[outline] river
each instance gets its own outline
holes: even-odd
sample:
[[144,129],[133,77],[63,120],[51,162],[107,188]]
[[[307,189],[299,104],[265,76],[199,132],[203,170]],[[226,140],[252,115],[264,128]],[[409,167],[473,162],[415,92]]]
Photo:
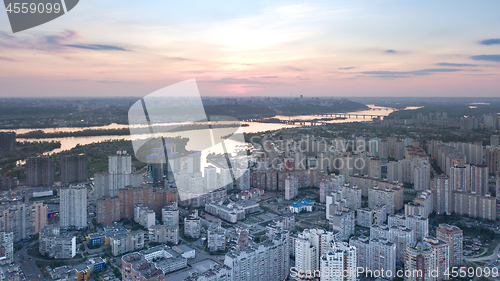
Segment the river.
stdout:
[[[32,141],[36,140],[45,141],[57,141],[61,143],[61,147],[46,153],[47,154],[57,153],[65,150],[69,150],[79,145],[84,145],[111,140],[131,140],[130,135],[122,135],[120,136],[95,136],[73,137],[35,139],[28,139],[18,138],[18,141]],[[117,129],[128,128],[128,125],[115,124],[111,124],[106,126],[90,127],[68,127],[46,128],[28,128],[9,130],[2,129],[1,131],[13,131],[19,134],[23,134],[32,131],[40,130],[48,133],[53,132],[75,132],[87,129]],[[242,124],[246,124],[249,126],[240,127],[238,133],[252,133],[261,132],[286,128],[296,127],[299,125],[289,125],[281,123],[242,122]],[[204,133],[200,133],[200,129],[195,131],[183,131],[182,136],[191,138],[186,148],[192,150],[196,150],[203,146],[206,141],[198,137]],[[396,109],[392,108],[371,105],[367,105],[370,109],[362,111],[346,113],[346,114],[371,115],[376,115],[387,116]],[[324,117],[309,115],[304,115],[300,116],[279,116],[273,117],[282,120],[300,120],[308,124],[307,120],[319,119]],[[368,116],[367,118],[351,116],[346,119],[338,120],[330,120],[324,122],[331,123],[364,122],[372,120]],[[235,130],[232,128],[219,128],[217,135],[223,136],[231,133]],[[233,147],[242,147],[241,143],[226,140],[226,145]],[[164,137],[173,137],[177,136],[182,132],[165,133]],[[147,138],[151,135],[140,135],[136,138]],[[207,151],[210,152],[218,152],[216,151]]]

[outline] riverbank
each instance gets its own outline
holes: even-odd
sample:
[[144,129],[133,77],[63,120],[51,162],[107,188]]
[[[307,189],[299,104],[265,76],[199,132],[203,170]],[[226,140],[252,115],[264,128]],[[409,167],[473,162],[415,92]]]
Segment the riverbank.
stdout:
[[[18,138],[29,139],[63,138],[72,137],[79,137],[102,136],[121,136],[130,135],[130,128],[122,128],[120,129],[87,129],[79,131],[75,131],[53,132],[46,132],[39,130],[29,132],[22,134],[17,135]],[[155,127],[155,131],[159,132],[163,131],[168,132],[174,132],[196,130],[207,129],[207,124],[190,124],[192,125],[172,126],[163,126]],[[234,124],[214,124],[209,126],[213,129],[224,128],[246,127],[250,125],[244,124],[232,123]]]

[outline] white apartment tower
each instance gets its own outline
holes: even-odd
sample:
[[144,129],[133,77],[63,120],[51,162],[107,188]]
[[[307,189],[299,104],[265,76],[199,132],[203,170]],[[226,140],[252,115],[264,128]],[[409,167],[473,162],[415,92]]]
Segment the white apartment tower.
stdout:
[[356,263],[356,249],[354,246],[350,246],[344,242],[337,242],[331,241],[329,244],[329,248],[327,252],[321,258],[321,274],[320,281],[353,281],[357,280]]
[[320,270],[320,257],[328,251],[330,242],[335,241],[339,241],[339,237],[332,232],[321,229],[306,229],[301,233],[300,233],[295,241],[295,266],[298,272],[314,272]]
[[84,187],[71,187],[67,188],[60,189],[60,224],[61,228],[69,228],[82,229],[87,227],[87,189]]

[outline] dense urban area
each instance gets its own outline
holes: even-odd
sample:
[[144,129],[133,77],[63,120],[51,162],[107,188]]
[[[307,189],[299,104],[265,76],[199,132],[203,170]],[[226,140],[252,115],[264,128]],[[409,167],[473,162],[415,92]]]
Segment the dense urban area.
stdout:
[[[203,98],[206,115],[231,115],[237,123],[214,125],[223,130],[236,126],[247,130],[238,150],[223,154],[211,153],[205,158],[201,151],[188,149],[189,137],[165,138],[163,148],[169,161],[145,163],[135,154],[128,126],[128,109],[137,99],[130,98],[82,99],[0,99],[0,280],[252,281],[305,280],[331,281],[377,280],[500,280],[500,232],[499,228],[500,170],[500,99],[379,98],[362,99],[308,98],[300,96],[293,98]],[[249,130],[260,125],[276,126],[271,130]],[[99,141],[82,143],[77,140],[100,136]],[[195,131],[201,129],[195,124],[177,131]]]

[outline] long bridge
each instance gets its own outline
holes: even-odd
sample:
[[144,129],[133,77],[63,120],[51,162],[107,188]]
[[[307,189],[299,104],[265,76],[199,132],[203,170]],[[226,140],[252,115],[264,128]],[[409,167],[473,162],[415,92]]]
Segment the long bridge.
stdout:
[[367,117],[371,118],[384,117],[388,115],[378,114],[367,114],[347,113],[329,113],[327,114],[313,114],[310,116],[327,117],[334,117],[347,118],[351,118],[353,117],[358,118],[362,117],[364,119],[368,118]]

